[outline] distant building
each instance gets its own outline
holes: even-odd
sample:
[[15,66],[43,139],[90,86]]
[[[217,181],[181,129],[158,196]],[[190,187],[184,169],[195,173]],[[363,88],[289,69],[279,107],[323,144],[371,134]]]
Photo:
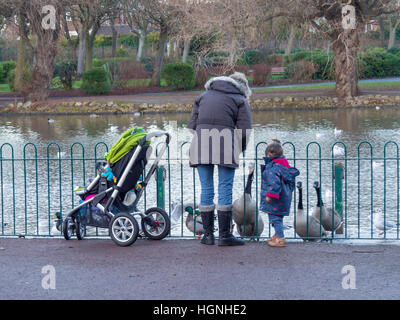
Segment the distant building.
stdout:
[[366,33],[372,31],[378,31],[379,29],[379,25],[377,21],[375,20],[371,20],[365,24],[365,30],[364,32]]

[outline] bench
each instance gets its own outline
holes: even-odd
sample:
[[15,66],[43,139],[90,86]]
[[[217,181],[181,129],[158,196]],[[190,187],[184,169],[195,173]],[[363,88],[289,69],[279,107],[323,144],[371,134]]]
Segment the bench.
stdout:
[[272,67],[271,70],[271,75],[281,76],[284,75],[285,69],[285,67]]

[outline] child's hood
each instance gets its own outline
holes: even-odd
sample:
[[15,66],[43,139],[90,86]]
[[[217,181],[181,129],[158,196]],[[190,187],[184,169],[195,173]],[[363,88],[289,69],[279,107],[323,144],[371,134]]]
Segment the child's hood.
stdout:
[[264,158],[265,162],[265,166],[272,162],[277,164],[283,167],[284,168],[277,168],[278,171],[280,175],[284,178],[285,182],[295,182],[295,177],[299,175],[300,174],[299,170],[295,168],[290,166],[286,158],[282,157],[266,157]]

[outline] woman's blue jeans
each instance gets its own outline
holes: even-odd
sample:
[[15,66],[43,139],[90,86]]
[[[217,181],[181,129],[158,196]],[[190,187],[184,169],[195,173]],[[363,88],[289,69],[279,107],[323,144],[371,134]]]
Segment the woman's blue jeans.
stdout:
[[[235,169],[218,165],[218,210],[225,211],[230,211],[232,207],[232,194],[233,184],[235,173]],[[214,187],[214,165],[198,165],[197,167],[200,180],[201,184],[201,193],[200,206],[206,207],[214,205],[214,198],[215,194]]]

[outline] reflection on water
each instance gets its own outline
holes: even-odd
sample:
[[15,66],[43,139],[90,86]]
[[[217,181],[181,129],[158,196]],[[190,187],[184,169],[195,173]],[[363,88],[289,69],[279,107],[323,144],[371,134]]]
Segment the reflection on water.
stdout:
[[[67,212],[77,201],[72,192],[74,185],[87,183],[88,179],[93,177],[95,158],[101,159],[106,150],[106,144],[109,148],[124,131],[133,126],[141,126],[150,131],[160,129],[169,131],[173,136],[170,152],[171,161],[163,161],[169,170],[166,185],[167,204],[182,197],[185,201],[198,202],[200,189],[197,175],[190,169],[186,159],[179,163],[181,143],[190,140],[191,134],[186,128],[190,114],[163,114],[138,117],[132,115],[104,116],[54,116],[49,123],[48,117],[33,116],[19,117],[0,117],[0,141],[2,158],[1,165],[0,234],[22,233],[41,234],[48,234],[52,224],[49,214],[59,211]],[[324,197],[328,205],[332,206],[332,146],[339,141],[345,143],[348,161],[341,160],[346,166],[346,177],[344,181],[345,213],[348,237],[371,237],[370,212],[378,208],[385,209],[389,220],[399,222],[399,167],[396,144],[391,143],[386,146],[386,158],[396,158],[383,161],[385,144],[389,141],[398,142],[400,137],[399,123],[400,108],[372,109],[255,112],[253,114],[254,140],[246,153],[246,159],[254,159],[256,153],[261,159],[265,146],[261,145],[255,150],[257,144],[277,137],[283,142],[293,142],[295,151],[290,144],[285,145],[286,154],[293,166],[294,151],[297,158],[295,164],[301,172],[300,179],[306,187],[305,194],[306,208],[311,211],[317,199],[312,186],[313,181],[321,179]],[[244,171],[242,165],[235,178],[234,199],[244,190]],[[153,180],[146,192],[146,208],[156,204],[155,185]],[[190,235],[185,226],[177,225],[173,231],[173,235]],[[24,146],[28,143],[36,144],[39,161],[35,161],[35,148],[28,144],[25,149],[25,161],[21,161],[24,157]],[[364,143],[358,148],[361,141],[369,141],[373,147],[373,160],[368,159],[371,155],[369,145]],[[387,237],[398,238],[398,229],[387,232]],[[187,158],[188,143],[183,148],[183,158]],[[258,189],[255,182],[252,187],[254,198]],[[8,143],[12,145],[15,161],[8,161],[13,156]],[[293,224],[293,213],[286,221]],[[293,237],[293,231],[288,231],[288,237]],[[380,237],[374,229],[373,237]],[[269,235],[268,226],[263,235]],[[356,159],[359,151],[362,160]],[[52,160],[46,161],[47,153]],[[320,149],[322,161],[318,160]]]

